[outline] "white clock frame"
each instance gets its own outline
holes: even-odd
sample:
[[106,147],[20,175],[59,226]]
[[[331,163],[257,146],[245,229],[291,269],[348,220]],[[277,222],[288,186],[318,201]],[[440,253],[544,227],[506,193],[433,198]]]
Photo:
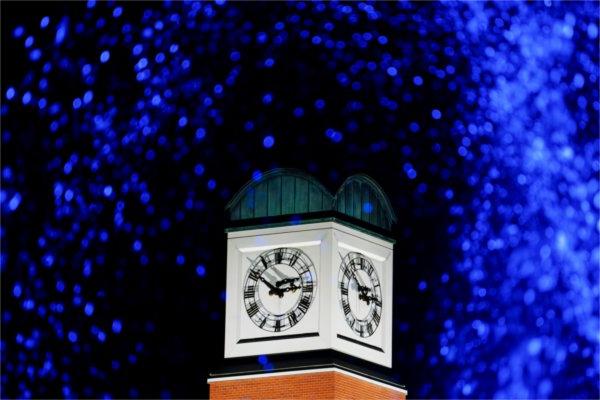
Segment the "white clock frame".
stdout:
[[[232,231],[227,233],[227,258],[225,358],[328,349],[335,350],[388,367],[392,365],[393,257],[393,242],[334,221]],[[252,259],[262,252],[279,247],[298,247],[311,258],[317,275],[312,303],[306,314],[296,325],[284,331],[275,333],[262,330],[251,321],[244,306],[243,295],[244,278],[250,264],[248,257]],[[349,251],[360,252],[371,259],[380,281],[383,302],[381,320],[374,334],[364,339],[355,334],[346,323],[339,299],[338,274],[341,262],[339,253],[345,254]]]

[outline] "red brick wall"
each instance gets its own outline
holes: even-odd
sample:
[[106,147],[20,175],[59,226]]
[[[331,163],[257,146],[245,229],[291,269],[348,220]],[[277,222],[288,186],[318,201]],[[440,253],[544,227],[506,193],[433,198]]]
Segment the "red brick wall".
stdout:
[[307,373],[294,375],[263,377],[215,382],[210,383],[210,398],[215,400],[236,399],[355,399],[406,399],[402,393],[356,378],[337,372],[321,372]]

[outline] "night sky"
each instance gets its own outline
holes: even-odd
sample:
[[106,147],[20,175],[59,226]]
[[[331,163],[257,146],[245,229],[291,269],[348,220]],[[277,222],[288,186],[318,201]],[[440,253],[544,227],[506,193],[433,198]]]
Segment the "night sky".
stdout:
[[2,3],[1,175],[2,397],[193,398],[208,396],[207,373],[223,355],[225,280],[225,205],[245,183],[276,167],[298,168],[313,175],[332,192],[351,174],[367,173],[384,187],[399,218],[392,235],[397,241],[394,257],[394,378],[407,386],[410,397],[495,398],[600,398],[599,237],[599,4],[595,2],[545,2],[454,3],[322,2],[266,3],[116,2]]

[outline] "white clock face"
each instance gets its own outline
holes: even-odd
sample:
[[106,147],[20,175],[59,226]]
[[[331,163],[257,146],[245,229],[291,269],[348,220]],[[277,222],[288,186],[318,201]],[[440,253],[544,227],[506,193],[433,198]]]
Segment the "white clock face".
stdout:
[[249,259],[250,265],[244,281],[243,294],[245,308],[248,315],[254,324],[265,331],[274,332],[284,331],[296,325],[306,314],[313,300],[316,283],[316,275],[312,261],[301,249],[281,247],[263,252],[254,259]]
[[380,282],[375,269],[370,259],[361,253],[355,252],[350,252],[342,258],[338,277],[340,298],[340,304],[347,323],[356,334],[363,338],[371,336],[376,330],[381,320],[382,310],[382,299]]

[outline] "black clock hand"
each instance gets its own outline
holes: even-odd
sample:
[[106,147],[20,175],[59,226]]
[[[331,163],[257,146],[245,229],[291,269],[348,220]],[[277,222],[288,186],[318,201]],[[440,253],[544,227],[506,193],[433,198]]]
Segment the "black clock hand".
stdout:
[[300,289],[300,286],[297,286],[292,283],[290,286],[279,290],[283,293],[290,291],[294,292],[299,289]]
[[293,286],[293,284],[295,281],[301,279],[298,277],[296,278],[287,278],[280,280],[275,283],[276,286],[279,287],[285,284],[291,283]]
[[281,298],[282,296],[283,298],[283,291],[272,284],[267,280],[263,277],[261,275],[259,279],[263,282],[270,288],[269,293],[269,295],[276,295]]
[[365,301],[367,305],[370,305],[371,300],[377,304],[381,305],[381,301],[375,296],[369,296],[365,294],[361,293],[360,295],[359,293],[359,299]]

